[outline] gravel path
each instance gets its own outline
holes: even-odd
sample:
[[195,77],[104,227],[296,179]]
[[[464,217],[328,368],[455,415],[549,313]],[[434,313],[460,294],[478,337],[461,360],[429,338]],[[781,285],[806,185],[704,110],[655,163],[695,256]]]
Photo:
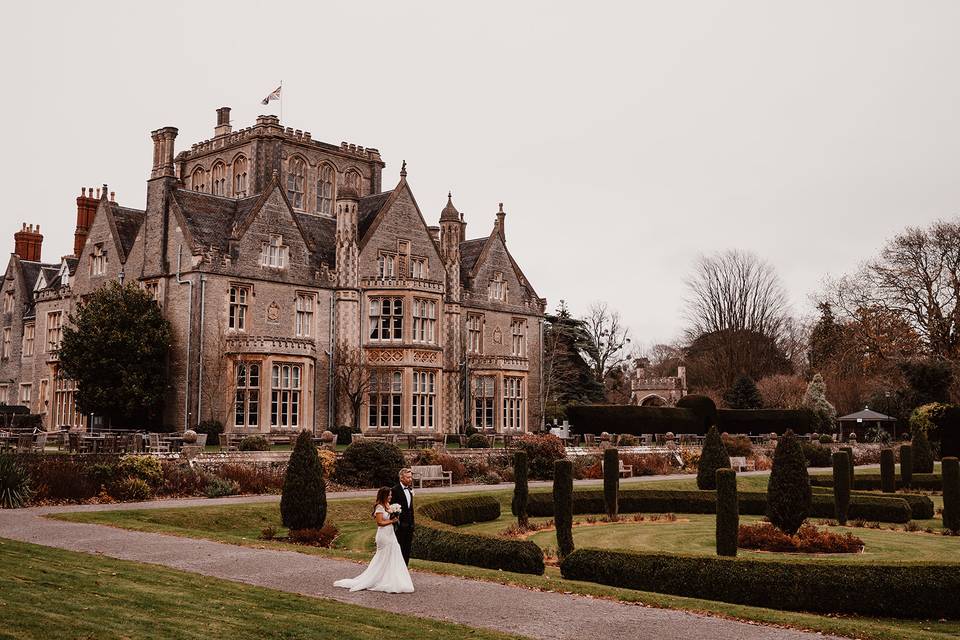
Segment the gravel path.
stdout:
[[[250,548],[188,538],[123,530],[105,526],[66,522],[42,517],[48,513],[142,508],[146,509],[276,501],[278,496],[257,496],[240,498],[171,500],[119,505],[85,505],[0,511],[0,537],[126,560],[156,564],[215,577],[310,596],[322,597],[392,612],[436,619],[543,639],[645,639],[664,638],[716,640],[756,639],[761,640],[801,640],[832,637],[734,621],[672,610],[661,609],[566,594],[541,592],[493,583],[418,572],[414,572],[415,594],[396,595],[367,592],[351,593],[331,586],[335,580],[356,575],[362,570],[361,565],[350,561],[322,558],[294,552]],[[371,492],[337,493],[338,498],[365,496]],[[424,493],[446,493],[449,489],[426,489]]]

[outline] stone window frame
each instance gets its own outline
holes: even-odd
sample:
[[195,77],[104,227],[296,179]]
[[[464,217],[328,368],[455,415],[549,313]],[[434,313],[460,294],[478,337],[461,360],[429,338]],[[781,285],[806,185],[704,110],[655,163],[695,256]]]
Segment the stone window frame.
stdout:
[[261,247],[260,266],[270,269],[282,270],[287,269],[289,262],[289,246],[283,243],[283,239],[282,235],[276,234],[270,234],[269,240],[262,243]]
[[21,352],[21,358],[25,358],[32,357],[34,354],[36,330],[36,322],[24,322],[23,329]]
[[[251,304],[251,299],[254,294],[254,288],[252,284],[240,282],[230,282],[227,291],[228,322],[227,329],[236,332],[246,332],[247,326],[246,322]],[[246,293],[242,300],[239,294],[242,290]],[[237,291],[236,301],[234,298],[234,290]]]
[[430,369],[414,369],[412,376],[411,411],[411,428],[419,430],[432,431],[436,429],[436,419],[438,376],[438,371]]
[[0,384],[0,404],[11,404],[9,401],[9,384]]
[[242,198],[247,196],[248,190],[248,180],[249,162],[243,153],[236,155],[231,165],[231,169],[233,190],[233,196],[236,198]]
[[[314,337],[314,328],[318,301],[318,297],[315,292],[305,291],[295,291],[295,334],[297,337],[306,338]],[[302,303],[309,300],[309,308],[305,308]],[[306,331],[302,330],[306,325]]]
[[410,278],[415,279],[429,279],[429,262],[428,258],[421,256],[410,256]]
[[81,426],[83,421],[83,416],[77,411],[75,400],[77,386],[75,381],[60,376],[58,371],[54,376],[53,395],[53,422],[56,427],[68,426],[72,427]]
[[3,303],[3,313],[12,313],[14,308],[15,300],[15,293],[13,289],[9,289],[4,292]]
[[491,373],[481,373],[473,376],[471,383],[472,422],[474,427],[480,431],[491,432],[496,432],[496,420],[497,376]]
[[488,286],[488,299],[497,302],[508,303],[508,285],[504,277],[503,272],[497,271],[490,280]]
[[[389,295],[376,295],[368,297],[368,315],[369,326],[368,337],[370,343],[395,343],[403,341],[403,327],[406,302],[403,296]],[[388,306],[384,307],[384,301],[389,301]]]
[[217,160],[213,165],[211,169],[211,194],[216,196],[227,197],[227,168],[225,163],[221,160]]
[[467,349],[467,353],[482,355],[483,353],[484,342],[483,337],[485,321],[485,316],[481,313],[472,313],[468,312],[466,317]]
[[511,355],[518,357],[526,357],[527,349],[527,319],[515,317],[511,319]]
[[154,279],[141,281],[141,288],[151,296],[158,306],[162,307],[161,300],[161,283],[160,279],[156,278]]
[[202,193],[206,191],[206,170],[201,166],[197,166],[190,175],[191,190]]
[[502,389],[502,414],[501,431],[506,432],[523,432],[525,423],[526,409],[526,378],[522,376],[510,376],[504,375]]
[[93,250],[90,255],[90,276],[102,276],[106,274],[108,263],[109,265],[108,251],[102,242],[95,244]]
[[315,210],[318,214],[331,216],[334,215],[334,206],[337,194],[337,177],[338,175],[336,167],[329,162],[323,161],[318,166],[316,185],[315,203],[316,202]]
[[305,211],[306,189],[306,180],[310,165],[306,158],[298,154],[289,157],[287,161],[286,193],[292,207],[296,210],[301,211]]
[[437,300],[433,298],[414,297],[412,308],[412,332],[411,341],[420,344],[427,344],[434,345],[438,343],[437,318],[439,304]]
[[[270,393],[270,429],[285,429],[298,430],[302,422],[301,417],[303,409],[304,373],[304,366],[301,362],[281,361],[271,362]],[[289,375],[285,375],[284,368],[289,368]]]
[[[62,338],[62,310],[58,310],[48,312],[46,318],[45,331],[46,329],[45,353],[55,353],[59,348]],[[56,323],[51,322],[56,317]]]
[[[263,376],[263,363],[258,360],[241,360],[234,362],[233,372],[234,376],[233,428],[259,430],[262,413],[262,408],[261,396]],[[238,423],[237,419],[241,411],[243,416],[243,424]],[[250,382],[255,376],[256,380],[255,385]],[[256,376],[253,375],[255,369]]]
[[31,409],[32,405],[32,383],[20,383],[18,391],[18,403],[26,406]]
[[403,405],[404,397],[403,370],[398,368],[382,367],[370,368],[370,379],[367,395],[367,428],[373,430],[403,430]]
[[0,347],[0,359],[6,360],[10,358],[12,353],[12,327],[4,327],[2,334],[2,347]]

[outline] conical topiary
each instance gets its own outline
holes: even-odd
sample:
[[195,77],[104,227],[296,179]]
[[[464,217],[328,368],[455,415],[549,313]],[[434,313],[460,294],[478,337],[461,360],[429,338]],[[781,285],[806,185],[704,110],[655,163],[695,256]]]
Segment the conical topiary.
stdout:
[[730,462],[728,454],[716,427],[711,427],[706,436],[698,465],[697,482],[698,488],[702,490],[712,490],[716,488],[716,470],[722,468],[730,468]]
[[779,441],[774,453],[773,465],[768,483],[767,508],[767,515],[774,526],[790,535],[795,534],[806,519],[810,510],[812,494],[805,458],[801,447],[792,430],[788,430]]
[[913,450],[913,473],[933,473],[934,463],[932,448],[925,432],[921,430],[914,435],[912,442]]
[[308,529],[317,529],[323,527],[327,509],[322,465],[309,432],[303,430],[297,439],[288,464],[280,505],[283,526],[291,530]]
[[724,400],[731,409],[760,409],[763,405],[762,397],[755,383],[749,376],[741,375],[734,382],[732,386],[724,395]]

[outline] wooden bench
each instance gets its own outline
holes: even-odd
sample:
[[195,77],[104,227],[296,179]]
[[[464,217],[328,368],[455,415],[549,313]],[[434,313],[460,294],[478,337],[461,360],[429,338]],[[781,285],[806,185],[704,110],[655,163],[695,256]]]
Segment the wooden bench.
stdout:
[[421,489],[424,482],[438,482],[442,485],[445,483],[452,487],[452,471],[444,471],[442,465],[425,465],[421,466],[415,466],[411,467],[414,483],[418,482]]
[[[625,465],[622,460],[618,460],[619,466],[619,474],[621,477],[632,478],[633,476],[633,465]],[[601,459],[601,472],[603,468],[603,462]]]
[[751,471],[755,470],[755,465],[753,461],[749,460],[745,457],[730,457],[730,462],[731,468],[738,472],[743,471]]

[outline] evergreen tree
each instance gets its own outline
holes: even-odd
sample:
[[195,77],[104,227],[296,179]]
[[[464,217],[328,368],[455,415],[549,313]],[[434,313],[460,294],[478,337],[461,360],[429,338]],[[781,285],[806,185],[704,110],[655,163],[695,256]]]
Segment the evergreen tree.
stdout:
[[556,312],[545,316],[543,344],[543,378],[545,410],[545,419],[566,419],[566,407],[572,404],[588,404],[603,401],[604,387],[595,378],[590,366],[582,355],[588,347],[590,339],[583,321],[574,318],[562,299]]
[[774,453],[773,465],[768,483],[767,507],[769,519],[774,526],[788,534],[792,535],[796,533],[809,514],[812,498],[812,492],[804,454],[800,444],[792,430],[788,430],[780,439]]
[[931,446],[926,434],[924,431],[919,431],[914,434],[912,442],[913,454],[913,471],[916,473],[933,473],[934,463],[934,458]]
[[735,381],[732,386],[724,396],[724,400],[731,409],[760,409],[763,405],[762,397],[755,383],[749,376],[741,375]]
[[803,406],[812,410],[817,419],[815,430],[820,433],[832,433],[835,428],[836,410],[826,397],[826,386],[820,373],[816,373],[809,383],[803,399]]
[[730,462],[728,454],[716,427],[712,426],[707,433],[701,453],[700,460],[698,464],[697,483],[698,488],[702,490],[712,490],[716,488],[716,470],[722,468],[730,468]]
[[529,513],[528,508],[529,496],[528,473],[528,460],[527,451],[515,451],[514,458],[514,472],[515,484],[512,502],[512,512],[517,517],[519,526],[524,529],[528,527],[529,523]]
[[166,357],[171,340],[171,327],[152,296],[133,283],[122,285],[114,281],[96,291],[80,303],[63,328],[62,340],[58,350],[60,376],[77,382],[76,403],[79,412],[107,417],[111,425],[118,427],[164,429],[159,423],[161,404],[167,389]]
[[326,517],[327,508],[322,464],[309,431],[302,431],[298,437],[289,461],[281,497],[280,508],[283,525],[291,530],[308,529],[317,529],[322,527]]
[[836,357],[843,339],[841,326],[837,321],[830,303],[822,302],[817,305],[821,314],[817,323],[811,331],[809,339],[808,361],[812,369],[822,369],[831,365]]

